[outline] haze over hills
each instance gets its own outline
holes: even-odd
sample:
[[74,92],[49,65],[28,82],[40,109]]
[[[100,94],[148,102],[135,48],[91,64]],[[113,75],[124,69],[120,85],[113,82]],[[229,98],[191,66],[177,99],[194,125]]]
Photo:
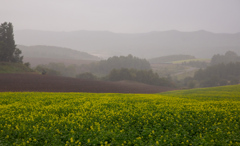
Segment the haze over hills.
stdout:
[[34,46],[29,46],[17,45],[17,49],[18,47],[22,52],[23,57],[24,55],[24,62],[30,62],[32,66],[35,66],[41,64],[47,64],[51,62],[61,62],[67,64],[83,64],[88,63],[94,61],[99,61],[100,59],[99,57],[88,54],[88,53],[61,47],[51,46],[38,45]]
[[122,55],[127,56],[125,55],[131,54],[135,56],[148,59],[151,58],[169,55],[182,54],[191,55],[195,56],[199,58],[211,58],[215,54],[223,54],[227,51],[230,50],[240,54],[240,33],[231,34],[223,33],[213,33],[201,30],[202,31],[188,32],[182,32],[174,30],[168,31],[130,34],[114,33],[106,31],[83,31],[61,32],[44,31],[32,30],[16,30],[15,33],[15,39],[17,44],[28,45],[45,45],[66,47],[72,49],[90,53],[90,54],[95,55],[106,58],[111,56],[118,55],[116,56]]

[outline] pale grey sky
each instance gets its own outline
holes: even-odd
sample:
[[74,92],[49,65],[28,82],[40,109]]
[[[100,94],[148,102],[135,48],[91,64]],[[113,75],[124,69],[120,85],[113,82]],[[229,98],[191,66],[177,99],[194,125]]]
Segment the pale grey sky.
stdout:
[[31,29],[53,31],[64,31],[87,30],[91,30],[110,31],[120,33],[139,33],[153,31],[164,31],[169,30],[190,31],[205,30],[220,33],[233,33],[240,32],[240,0],[0,0],[0,23],[7,21],[8,22],[12,22],[15,30],[26,29]]

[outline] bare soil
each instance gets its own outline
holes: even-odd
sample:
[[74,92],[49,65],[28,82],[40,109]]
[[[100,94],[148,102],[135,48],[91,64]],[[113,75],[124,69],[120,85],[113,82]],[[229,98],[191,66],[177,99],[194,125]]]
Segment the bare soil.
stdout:
[[173,88],[149,85],[135,82],[125,81],[114,82],[102,81],[97,81],[80,79],[72,78],[57,76],[44,75],[34,74],[0,74],[0,92],[24,92],[22,91],[39,92],[80,92],[103,93],[156,93],[163,92],[171,90],[175,90]]

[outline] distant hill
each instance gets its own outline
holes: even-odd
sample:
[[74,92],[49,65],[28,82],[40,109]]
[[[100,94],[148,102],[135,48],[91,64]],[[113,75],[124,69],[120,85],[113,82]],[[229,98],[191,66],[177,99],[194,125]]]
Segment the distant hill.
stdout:
[[84,31],[62,32],[41,31],[33,30],[20,30],[15,32],[15,39],[17,44],[28,45],[45,45],[66,47],[85,52],[95,55],[107,58],[115,55],[118,56],[122,55],[125,56],[129,54],[142,58],[153,58],[163,56],[178,54],[187,54],[195,56],[198,58],[211,58],[215,54],[223,54],[227,51],[230,50],[240,54],[240,33],[233,34],[219,33],[213,33],[201,30],[202,31],[188,32],[182,32],[173,30],[169,31],[143,33],[135,34],[128,34],[114,33],[106,31]]
[[166,63],[175,61],[186,60],[191,59],[195,59],[195,57],[190,55],[168,55],[170,56],[165,56],[154,58],[147,60],[151,63]]
[[14,63],[4,62],[0,62],[0,73],[25,73],[34,72],[33,70],[23,64],[19,63]]
[[38,46],[28,46],[18,45],[17,48],[19,48],[22,52],[23,57],[24,55],[24,62],[29,62],[32,64],[31,65],[35,66],[39,64],[47,64],[51,62],[61,62],[67,64],[84,64],[100,60],[100,58],[81,51],[74,50],[67,48],[52,46],[36,45]]

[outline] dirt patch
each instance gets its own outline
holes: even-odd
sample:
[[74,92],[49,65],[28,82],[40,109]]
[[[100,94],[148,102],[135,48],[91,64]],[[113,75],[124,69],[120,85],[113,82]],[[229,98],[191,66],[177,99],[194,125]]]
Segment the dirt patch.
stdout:
[[78,79],[65,77],[55,76],[44,75],[32,74],[0,74],[0,92],[15,91],[27,91],[50,92],[81,92],[104,93],[157,93],[171,90],[175,90],[172,88],[156,86],[149,85],[135,82],[123,81],[117,82],[97,81]]

